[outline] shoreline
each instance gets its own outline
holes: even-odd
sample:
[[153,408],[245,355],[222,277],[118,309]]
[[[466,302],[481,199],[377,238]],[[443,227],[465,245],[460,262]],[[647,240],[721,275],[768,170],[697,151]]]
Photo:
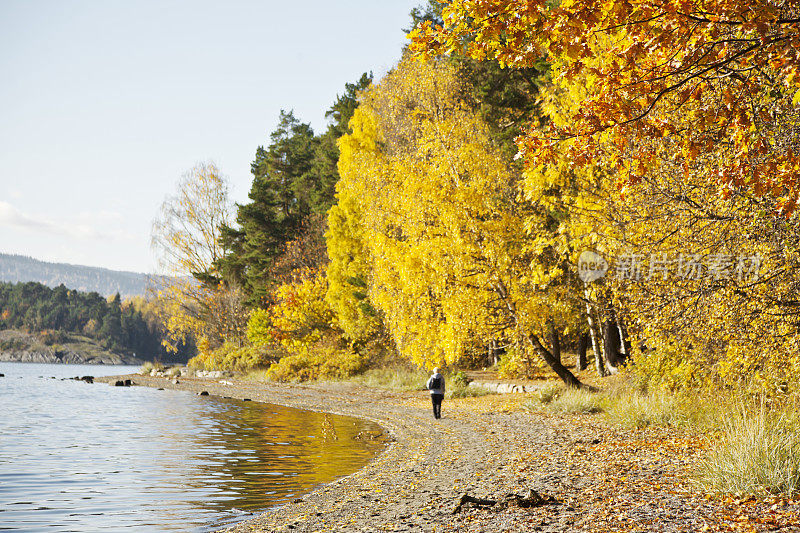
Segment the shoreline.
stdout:
[[[711,498],[693,491],[687,477],[703,448],[703,437],[675,429],[626,430],[608,426],[598,415],[554,415],[526,411],[521,406],[531,396],[516,393],[444,401],[441,420],[433,420],[427,391],[403,392],[369,388],[346,382],[290,384],[186,378],[171,379],[134,374],[125,377],[136,385],[199,392],[367,419],[380,425],[391,436],[390,444],[364,467],[287,504],[271,508],[259,516],[221,530],[231,533],[248,533],[282,531],[468,531],[624,531],[775,530],[799,532],[800,503],[788,503],[779,508],[770,501],[751,501],[746,508],[729,498]],[[494,506],[467,504],[455,510],[463,495],[499,502]],[[122,376],[109,376],[94,381],[112,383]],[[518,500],[532,496],[532,489],[542,500]]]
[[0,362],[16,363],[55,364],[81,364],[114,366],[115,365],[138,366],[145,362],[132,354],[111,351],[101,346],[99,341],[74,333],[60,332],[58,338],[47,341],[43,339],[43,333],[29,333],[16,329],[0,329]]

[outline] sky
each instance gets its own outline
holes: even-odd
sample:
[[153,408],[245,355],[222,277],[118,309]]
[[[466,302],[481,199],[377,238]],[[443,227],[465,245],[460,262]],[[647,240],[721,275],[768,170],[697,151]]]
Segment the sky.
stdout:
[[233,200],[246,203],[251,182],[250,165],[258,145],[267,145],[281,109],[294,109],[295,115],[321,133],[327,125],[324,113],[348,84],[370,70],[379,78],[399,60],[411,9],[423,0],[263,0],[259,1],[149,0],[1,0],[0,11],[0,251],[44,260],[139,272],[155,272],[157,261],[150,247],[150,226],[166,196],[173,193],[180,176],[199,162],[213,161],[230,181]]

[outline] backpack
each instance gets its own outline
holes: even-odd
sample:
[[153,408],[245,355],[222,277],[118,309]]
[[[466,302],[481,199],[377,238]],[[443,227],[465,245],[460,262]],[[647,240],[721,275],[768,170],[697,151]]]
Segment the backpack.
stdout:
[[441,389],[442,382],[442,378],[440,377],[436,377],[432,378],[431,383],[429,388],[430,390]]

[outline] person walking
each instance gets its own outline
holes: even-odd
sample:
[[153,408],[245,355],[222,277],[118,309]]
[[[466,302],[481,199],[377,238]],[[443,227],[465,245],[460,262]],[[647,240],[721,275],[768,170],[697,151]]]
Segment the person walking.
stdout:
[[433,374],[427,382],[426,387],[430,392],[432,403],[433,411],[435,419],[441,419],[441,404],[444,398],[445,390],[445,381],[438,368],[433,368]]

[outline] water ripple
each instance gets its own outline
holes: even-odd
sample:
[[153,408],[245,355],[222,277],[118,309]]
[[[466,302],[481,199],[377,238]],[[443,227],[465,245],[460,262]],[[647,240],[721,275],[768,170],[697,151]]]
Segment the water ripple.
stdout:
[[6,408],[0,423],[0,530],[55,532],[108,530],[135,531],[210,531],[252,516],[256,512],[285,502],[361,467],[383,446],[383,442],[355,439],[360,432],[380,430],[374,424],[354,419],[249,402],[198,396],[176,391],[92,385],[60,378],[82,375],[119,374],[126,369],[69,365],[32,365],[0,363],[0,404]]

